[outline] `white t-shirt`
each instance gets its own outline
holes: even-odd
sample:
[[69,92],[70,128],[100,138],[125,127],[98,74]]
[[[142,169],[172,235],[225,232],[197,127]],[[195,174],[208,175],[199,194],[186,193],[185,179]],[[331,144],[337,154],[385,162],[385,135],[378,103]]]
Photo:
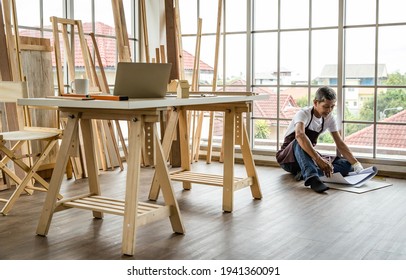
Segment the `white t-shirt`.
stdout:
[[[295,131],[295,127],[297,123],[301,122],[304,123],[305,128],[306,128],[310,121],[311,117],[311,111],[313,107],[307,107],[302,109],[298,112],[296,114],[289,125],[285,135],[285,137]],[[329,114],[329,116],[325,118],[324,123],[323,131],[320,132],[322,133],[326,131],[335,132],[339,130],[336,120],[333,114]],[[312,120],[312,121],[308,128],[311,130],[319,132],[321,130],[322,124],[322,118],[317,118],[314,114]]]

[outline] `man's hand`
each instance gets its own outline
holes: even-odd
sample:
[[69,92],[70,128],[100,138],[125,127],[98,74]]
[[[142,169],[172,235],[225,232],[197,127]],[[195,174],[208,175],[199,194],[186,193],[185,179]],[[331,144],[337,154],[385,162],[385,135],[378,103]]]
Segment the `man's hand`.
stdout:
[[364,169],[362,165],[358,160],[357,162],[352,165],[352,167],[357,174],[363,170]]
[[316,162],[319,168],[322,170],[326,177],[330,177],[333,173],[333,167],[331,163],[331,162],[326,159],[320,157]]

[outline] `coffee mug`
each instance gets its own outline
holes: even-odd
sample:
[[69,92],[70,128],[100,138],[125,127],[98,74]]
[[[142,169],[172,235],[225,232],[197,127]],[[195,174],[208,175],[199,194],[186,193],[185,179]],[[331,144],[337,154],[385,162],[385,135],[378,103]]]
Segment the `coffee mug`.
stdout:
[[75,79],[75,80],[71,82],[71,87],[73,92],[77,94],[83,94],[88,95],[89,85],[89,83],[88,79]]

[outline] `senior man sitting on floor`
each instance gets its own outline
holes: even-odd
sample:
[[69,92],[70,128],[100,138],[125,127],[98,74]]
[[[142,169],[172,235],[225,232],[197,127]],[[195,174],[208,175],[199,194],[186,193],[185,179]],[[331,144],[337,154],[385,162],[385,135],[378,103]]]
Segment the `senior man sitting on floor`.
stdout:
[[[329,189],[319,178],[324,175],[330,177],[333,172],[340,172],[344,177],[351,171],[360,172],[363,168],[360,162],[355,158],[350,150],[343,140],[339,132],[337,122],[332,112],[336,104],[336,94],[332,88],[326,86],[318,89],[316,92],[312,107],[304,108],[296,113],[286,132],[283,145],[276,155],[277,161],[283,169],[295,175],[298,180],[304,179],[304,186],[310,186],[315,192],[322,193]],[[317,152],[315,148],[319,135],[328,130],[331,134],[339,152],[344,157],[334,157],[324,156]]]

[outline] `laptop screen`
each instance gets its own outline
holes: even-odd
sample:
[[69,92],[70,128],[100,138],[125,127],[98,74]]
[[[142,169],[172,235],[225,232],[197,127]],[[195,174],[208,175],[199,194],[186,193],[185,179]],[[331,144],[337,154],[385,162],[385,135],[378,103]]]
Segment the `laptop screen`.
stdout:
[[168,63],[144,63],[122,62],[118,62],[113,94],[116,95],[128,96],[130,98],[160,98],[165,97],[167,90],[167,86],[169,82],[171,67],[172,64]]

